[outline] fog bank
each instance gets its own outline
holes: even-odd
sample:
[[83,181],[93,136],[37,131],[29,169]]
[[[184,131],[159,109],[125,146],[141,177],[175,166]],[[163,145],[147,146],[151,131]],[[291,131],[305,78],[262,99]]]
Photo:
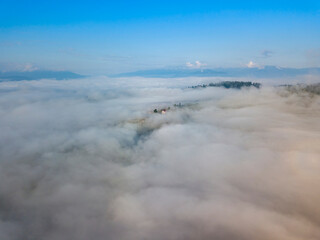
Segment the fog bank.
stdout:
[[[199,79],[155,80],[134,78],[136,79],[88,79],[61,81],[47,80],[23,82],[0,82],[0,239],[9,240],[105,240],[139,240],[143,239],[164,240],[220,239],[225,240],[280,240],[320,239],[320,123],[320,96],[305,92],[291,91],[266,85],[260,89],[248,88],[239,90],[216,88],[194,89],[181,88],[201,83]],[[153,109],[170,107],[166,114],[154,114]],[[180,102],[182,107],[173,107]]]

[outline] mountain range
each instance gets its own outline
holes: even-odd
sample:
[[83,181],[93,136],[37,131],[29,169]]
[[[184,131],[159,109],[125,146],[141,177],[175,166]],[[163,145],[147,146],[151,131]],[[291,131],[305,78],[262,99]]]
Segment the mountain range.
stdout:
[[74,79],[81,78],[85,77],[85,76],[75,73],[68,71],[60,71],[40,70],[36,70],[34,71],[16,71],[4,72],[0,72],[0,82],[7,81],[16,81],[29,80],[50,79],[62,80],[69,79]]
[[320,75],[320,68],[282,68],[274,66],[266,66],[262,68],[226,68],[204,69],[189,69],[185,68],[169,69],[158,69],[144,70],[117,74],[110,77],[138,77],[161,78],[169,78],[192,77],[249,77],[266,78],[289,77],[293,77],[301,75],[306,75],[310,74],[315,75]]

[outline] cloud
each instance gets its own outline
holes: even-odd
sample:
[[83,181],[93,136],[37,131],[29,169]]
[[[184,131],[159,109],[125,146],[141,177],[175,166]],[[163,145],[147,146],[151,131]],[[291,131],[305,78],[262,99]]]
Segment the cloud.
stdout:
[[[152,79],[138,78],[126,79],[93,78],[88,79],[61,81],[48,80],[25,82],[0,82],[0,238],[8,240],[33,239],[63,240],[110,239],[134,240],[147,239],[155,240],[166,239],[222,239],[265,240],[274,239],[295,240],[320,238],[320,210],[318,206],[320,199],[319,180],[320,162],[319,96],[297,91],[293,93],[280,88],[271,88],[234,90],[217,88],[187,89],[179,86],[197,85],[201,80],[196,78],[180,79]],[[165,115],[149,113],[155,108],[169,106],[180,102],[184,104],[182,108],[174,108]]]
[[20,71],[29,72],[34,71],[40,69],[37,66],[31,63],[24,63],[6,62],[0,62],[0,71],[6,72],[11,71]]
[[40,69],[32,64],[29,63],[25,65],[22,71],[26,72],[30,72]]
[[245,65],[249,68],[256,68],[263,69],[264,67],[258,64],[253,62],[254,61],[251,61],[247,64]]
[[206,63],[202,63],[199,61],[195,61],[195,63],[193,63],[187,62],[186,65],[188,68],[200,68],[205,67],[208,65]]
[[274,52],[269,50],[263,50],[261,53],[262,57],[264,58],[268,58],[272,56]]

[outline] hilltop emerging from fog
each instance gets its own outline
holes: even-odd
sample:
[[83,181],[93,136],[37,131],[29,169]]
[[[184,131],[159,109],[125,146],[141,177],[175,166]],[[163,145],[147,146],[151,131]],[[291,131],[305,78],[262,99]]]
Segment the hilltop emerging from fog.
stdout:
[[224,82],[212,83],[199,85],[188,87],[191,88],[198,88],[215,87],[221,87],[229,89],[229,88],[240,89],[244,87],[251,87],[260,88],[262,84],[248,81],[222,81]]

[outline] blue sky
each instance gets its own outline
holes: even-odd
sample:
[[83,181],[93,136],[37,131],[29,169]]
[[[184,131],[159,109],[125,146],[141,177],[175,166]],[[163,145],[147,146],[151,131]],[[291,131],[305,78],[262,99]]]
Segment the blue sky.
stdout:
[[0,70],[24,70],[41,69],[68,70],[88,74],[107,74],[155,68],[185,67],[187,62],[194,66],[197,60],[206,67],[245,67],[251,60],[256,66],[271,65],[287,67],[320,67],[320,1],[92,1],[33,1],[1,0],[0,5]]

